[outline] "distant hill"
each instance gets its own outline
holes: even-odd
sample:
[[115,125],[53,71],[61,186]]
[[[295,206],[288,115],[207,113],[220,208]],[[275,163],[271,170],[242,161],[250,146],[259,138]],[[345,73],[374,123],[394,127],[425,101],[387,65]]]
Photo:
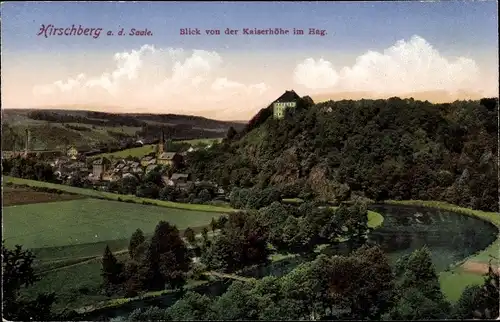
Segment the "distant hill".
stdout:
[[230,127],[240,130],[244,128],[244,123],[238,122],[219,121],[198,116],[167,114],[108,113],[82,110],[44,109],[3,109],[2,114],[2,150],[23,149],[25,142],[25,129],[29,128],[31,133],[31,140],[30,149],[55,149],[70,145],[85,148],[91,148],[106,145],[115,145],[125,141],[134,141],[138,139],[148,142],[155,141],[162,130],[172,139],[185,139],[218,138],[224,137]]
[[403,94],[378,94],[370,92],[346,92],[326,93],[314,95],[312,97],[315,102],[320,102],[346,100],[375,99],[387,99],[392,97],[411,98],[422,101],[428,101],[432,103],[449,103],[458,100],[478,100],[484,97],[481,93],[460,91],[456,93],[452,93],[445,91],[424,91],[420,92],[415,92]]

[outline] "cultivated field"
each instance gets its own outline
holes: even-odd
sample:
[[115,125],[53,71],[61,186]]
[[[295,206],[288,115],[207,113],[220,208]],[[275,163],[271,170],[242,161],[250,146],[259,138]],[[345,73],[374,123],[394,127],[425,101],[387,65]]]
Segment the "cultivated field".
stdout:
[[37,191],[32,190],[27,187],[16,187],[6,186],[2,188],[3,200],[3,207],[11,206],[15,205],[32,204],[49,202],[71,200],[80,199],[85,198],[80,195],[76,195],[61,193],[52,193]]

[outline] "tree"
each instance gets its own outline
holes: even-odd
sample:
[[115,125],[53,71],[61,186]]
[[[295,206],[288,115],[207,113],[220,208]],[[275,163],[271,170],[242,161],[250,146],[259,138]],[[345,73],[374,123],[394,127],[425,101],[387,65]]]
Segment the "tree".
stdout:
[[194,245],[196,241],[196,236],[194,230],[189,227],[187,227],[184,232],[184,238],[192,245]]
[[107,245],[104,251],[101,262],[102,263],[101,274],[103,278],[103,284],[106,291],[110,290],[121,282],[121,276],[123,268],[123,264],[119,263],[118,261],[111,251],[108,245]]
[[480,292],[478,293],[479,297],[479,304],[476,308],[475,313],[475,317],[485,318],[489,319],[493,319],[498,317],[499,308],[499,304],[500,289],[499,287],[500,273],[497,267],[495,270],[490,263],[487,275],[482,288]]
[[355,249],[359,247],[365,243],[367,238],[367,233],[369,232],[368,223],[368,217],[366,205],[358,202],[353,205],[349,207],[342,205],[335,211],[335,215],[338,216],[339,223],[343,223],[343,225],[346,229],[344,232],[342,237],[346,238],[349,245],[351,249]]
[[202,236],[204,245],[207,245],[208,241],[208,229],[207,227],[203,227],[201,234]]
[[56,300],[55,293],[45,294],[39,294],[35,300],[25,300],[20,295],[21,289],[29,287],[38,281],[40,281],[40,277],[36,275],[32,266],[35,257],[30,251],[21,249],[23,247],[17,244],[13,250],[8,249],[5,245],[4,239],[2,242],[2,280],[3,302],[3,317],[9,320],[19,320],[23,321],[34,320],[53,320],[53,315],[51,309]]
[[83,181],[80,175],[76,174],[74,175],[73,175],[68,179],[66,184],[75,187],[83,187]]
[[148,182],[138,185],[136,191],[136,196],[141,197],[154,199],[158,198],[160,192],[159,188],[155,183],[151,182]]
[[199,192],[198,197],[201,201],[202,202],[207,202],[211,200],[212,199],[212,195],[210,193],[207,189],[203,189]]
[[145,241],[144,233],[139,229],[137,229],[132,235],[130,240],[128,249],[129,251],[129,255],[131,259],[136,259],[137,257],[137,249],[140,245],[144,243]]
[[217,221],[217,227],[218,229],[222,229],[226,224],[228,221],[228,217],[223,215],[219,217]]
[[318,268],[324,266],[323,257],[316,260],[300,264],[291,272],[283,277],[280,281],[281,291],[284,295],[286,299],[286,303],[292,307],[298,319],[307,319],[312,320],[317,319],[321,312],[324,310],[323,306],[328,285],[325,281],[326,274],[320,276]]
[[259,316],[259,298],[252,294],[252,290],[256,283],[253,282],[246,282],[234,281],[225,293],[218,298],[212,307],[213,313],[213,317],[210,319],[217,320],[257,320]]
[[[358,268],[354,270],[353,277],[350,282],[352,286],[347,294],[343,294],[350,299],[350,306],[351,316],[358,319],[380,320],[381,316],[387,312],[393,307],[395,299],[395,282],[392,270],[387,256],[379,246],[369,247],[365,245],[360,248],[348,257],[356,260],[356,265]],[[336,280],[336,274],[331,274],[332,278]]]
[[399,283],[401,288],[406,289],[415,288],[421,290],[422,294],[432,300],[440,301],[444,300],[444,296],[441,291],[438,277],[433,263],[432,262],[430,250],[426,247],[424,247],[413,252],[408,258],[405,265],[405,269],[402,276],[400,278]]
[[192,320],[190,321],[206,320],[212,315],[211,310],[212,300],[205,295],[201,295],[195,292],[187,292],[184,296],[172,305],[167,311],[170,318],[175,321],[181,321]]
[[166,287],[177,288],[183,285],[185,281],[185,274],[189,269],[191,263],[186,246],[181,238],[177,227],[169,224],[168,222],[160,221],[157,225],[146,254],[145,261],[147,268],[147,272],[146,281],[148,289],[157,290],[165,289]]
[[150,307],[144,310],[140,308],[139,308],[135,310],[129,315],[128,320],[129,321],[137,322],[152,321],[167,321],[171,320],[167,312],[167,310],[156,307]]
[[48,164],[44,162],[37,162],[34,168],[37,180],[42,181],[53,182],[54,178],[54,171],[53,171],[51,166]]
[[146,174],[143,181],[146,183],[152,183],[159,187],[165,186],[164,185],[162,175],[159,171],[150,171],[150,172]]
[[179,194],[175,187],[170,186],[166,186],[162,188],[159,193],[159,198],[162,200],[172,201],[176,201],[179,195]]
[[454,319],[470,319],[474,318],[474,311],[480,307],[479,301],[479,294],[481,291],[481,285],[470,285],[465,288],[457,302],[454,307]]
[[143,289],[144,280],[143,272],[144,268],[144,263],[140,263],[134,260],[126,262],[122,276],[122,280],[125,280],[123,288],[125,292],[125,297],[134,297],[138,295]]
[[228,130],[226,136],[227,140],[231,141],[232,140],[234,139],[237,134],[238,134],[236,130],[231,126]]
[[303,217],[297,218],[289,215],[281,228],[281,240],[278,239],[274,241],[279,249],[292,253],[299,253],[303,255],[312,254],[316,245],[314,240],[315,234],[309,222]]
[[408,289],[406,293],[400,299],[395,306],[390,312],[389,314],[384,316],[384,320],[390,319],[391,320],[419,320],[446,319],[450,313],[443,309],[439,304],[425,296],[419,289]]
[[214,236],[209,248],[203,253],[202,260],[206,265],[214,269],[221,269],[231,272],[249,265],[259,264],[266,262],[270,252],[268,248],[267,235],[264,228],[258,221],[254,213],[231,213],[225,226],[218,235]]
[[499,299],[500,295],[499,290],[499,272],[494,270],[490,264],[488,272],[485,277],[484,283],[481,286],[477,285],[467,287],[463,292],[460,298],[454,308],[455,314],[455,318],[460,319],[494,319],[498,317],[499,307]]
[[216,219],[214,218],[212,218],[210,225],[212,232],[215,233],[215,231],[216,231],[218,227],[218,223]]
[[449,316],[451,312],[450,304],[446,300],[440,288],[438,277],[431,259],[431,254],[428,248],[424,247],[415,251],[410,255],[399,260],[396,266],[396,276],[397,280],[396,293],[398,300],[394,307],[384,318],[388,319],[443,319]]
[[126,194],[124,195],[131,194],[135,194],[139,183],[138,179],[134,176],[128,176],[123,178],[118,181],[119,182],[120,190],[119,189],[120,194]]

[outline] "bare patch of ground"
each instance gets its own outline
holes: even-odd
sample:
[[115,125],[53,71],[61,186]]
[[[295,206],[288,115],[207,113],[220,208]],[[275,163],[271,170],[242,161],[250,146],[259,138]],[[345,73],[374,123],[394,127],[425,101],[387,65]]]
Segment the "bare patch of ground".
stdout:
[[[462,264],[462,269],[467,272],[479,274],[486,274],[488,273],[489,265],[485,263],[476,262],[469,260]],[[500,266],[496,265],[492,265],[493,269],[496,269],[500,274]]]
[[72,200],[85,198],[83,196],[79,195],[51,193],[39,191],[35,191],[28,188],[7,187],[3,187],[3,198],[2,202],[3,206],[9,206],[29,204],[51,202]]

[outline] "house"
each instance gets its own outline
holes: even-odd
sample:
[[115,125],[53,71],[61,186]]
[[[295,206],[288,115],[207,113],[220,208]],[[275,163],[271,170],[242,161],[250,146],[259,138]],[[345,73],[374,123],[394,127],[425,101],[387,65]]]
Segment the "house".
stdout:
[[191,178],[190,174],[188,174],[174,173],[170,178],[166,180],[166,184],[170,186],[184,186],[190,183],[191,183]]
[[79,154],[77,149],[73,146],[69,148],[67,152],[67,155],[70,159],[75,160],[77,159],[78,155]]
[[136,174],[141,175],[145,172],[144,171],[142,167],[136,167],[131,169],[131,173],[135,173]]
[[157,166],[156,164],[149,164],[151,165],[146,166],[145,173],[148,173],[154,170]]
[[163,152],[157,156],[156,164],[167,165],[171,166],[177,163],[181,163],[183,161],[183,157],[179,153],[173,152]]
[[291,91],[287,91],[272,103],[273,115],[274,119],[282,119],[285,115],[285,111],[289,109],[293,109],[297,107],[297,103],[301,100],[300,96],[293,90],[289,90]]
[[126,178],[130,177],[137,178],[136,176],[130,173],[124,173],[122,177],[122,178]]
[[110,160],[104,157],[101,157],[93,162],[93,169],[92,173],[94,178],[98,178],[100,179],[105,172],[109,169],[111,164]]
[[118,174],[110,171],[106,171],[106,172],[102,174],[102,180],[105,181],[116,181],[120,179],[121,177],[122,176]]
[[119,163],[115,166],[114,171],[116,173],[118,173],[122,171],[125,166],[125,164],[123,163]]
[[147,166],[152,165],[156,164],[156,159],[152,156],[146,156],[142,158],[140,162],[143,167],[149,167]]
[[162,182],[166,185],[172,186],[174,185],[173,181],[171,181],[169,177],[165,175],[164,175],[160,178],[162,178]]

